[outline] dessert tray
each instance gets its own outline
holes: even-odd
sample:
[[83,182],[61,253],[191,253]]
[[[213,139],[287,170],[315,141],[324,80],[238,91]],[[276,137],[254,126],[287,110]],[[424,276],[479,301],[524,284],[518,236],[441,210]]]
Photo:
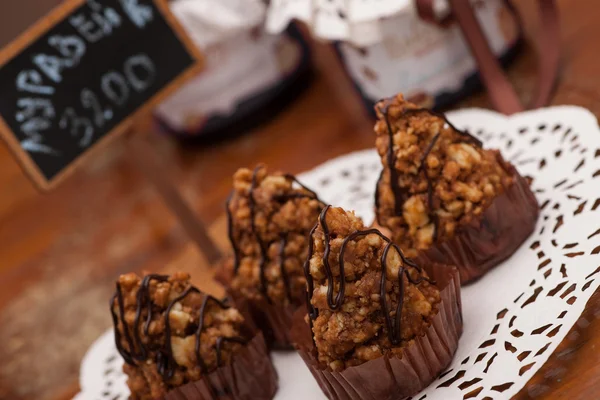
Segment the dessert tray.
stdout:
[[[462,288],[464,328],[457,353],[448,369],[425,390],[412,399],[507,399],[519,392],[554,351],[580,316],[587,302],[600,284],[600,229],[597,216],[600,200],[597,189],[600,178],[600,131],[596,118],[588,111],[579,107],[561,106],[527,112],[508,117],[487,110],[469,109],[448,113],[448,119],[458,127],[468,131],[482,140],[486,148],[498,148],[518,169],[521,174],[532,179],[532,188],[541,207],[541,214],[534,232],[513,256],[478,280]],[[324,201],[356,212],[368,225],[374,220],[373,195],[382,164],[375,150],[369,149],[333,159],[297,177],[300,181],[317,192]],[[122,361],[115,347],[113,333],[110,329],[94,343],[82,362],[80,376],[81,393],[75,398],[92,400],[127,399],[129,394],[122,371]],[[273,356],[280,380],[280,389],[275,399],[325,399],[301,358],[293,352],[275,352]]]

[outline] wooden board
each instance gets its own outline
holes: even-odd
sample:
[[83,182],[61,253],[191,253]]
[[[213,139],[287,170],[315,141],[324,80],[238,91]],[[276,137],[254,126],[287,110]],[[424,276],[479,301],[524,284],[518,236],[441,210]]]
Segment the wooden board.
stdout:
[[55,186],[89,155],[97,151],[111,139],[129,129],[134,119],[152,107],[201,69],[202,56],[171,13],[165,0],[68,0],[41,20],[0,53],[0,133],[26,172],[40,189],[46,190]]

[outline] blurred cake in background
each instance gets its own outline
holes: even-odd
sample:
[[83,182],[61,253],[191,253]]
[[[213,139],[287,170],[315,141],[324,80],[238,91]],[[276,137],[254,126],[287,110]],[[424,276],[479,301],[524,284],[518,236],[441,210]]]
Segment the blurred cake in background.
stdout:
[[[311,2],[293,1],[272,1],[268,7],[267,29],[273,33],[283,31],[291,21],[298,19],[306,23],[316,38],[332,42],[368,112],[373,114],[373,106],[380,99],[402,92],[408,100],[422,107],[444,108],[451,105],[480,88],[477,65],[458,25],[451,16],[448,1],[432,1],[433,19],[445,23],[428,22],[419,16],[415,0],[380,0],[342,1],[316,0]],[[522,40],[522,28],[515,12],[505,0],[471,0],[472,7],[493,53],[505,66],[517,56]]]
[[161,129],[181,139],[198,142],[205,142],[223,139],[241,133],[271,118],[297,97],[310,83],[312,71],[309,48],[295,25],[291,25],[283,32],[276,34],[266,33],[263,27],[266,6],[262,0],[175,0],[170,3],[171,8],[191,37],[205,55],[205,70],[155,109],[155,119]]

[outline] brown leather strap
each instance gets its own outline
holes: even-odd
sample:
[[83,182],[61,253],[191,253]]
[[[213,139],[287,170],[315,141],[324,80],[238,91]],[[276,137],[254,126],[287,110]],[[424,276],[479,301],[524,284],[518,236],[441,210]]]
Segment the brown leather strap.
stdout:
[[[504,72],[498,60],[490,48],[469,0],[448,0],[452,11],[450,18],[456,21],[459,25],[475,59],[479,66],[480,75],[487,90],[492,105],[499,111],[505,114],[512,114],[525,109],[514,89]],[[529,108],[536,108],[544,106],[549,102],[557,76],[560,53],[559,49],[560,43],[558,11],[555,0],[537,0],[540,8],[541,24],[541,36],[538,51],[538,80],[536,92]],[[416,4],[419,15],[425,20],[443,26],[448,23],[436,20],[432,0],[416,0]],[[520,17],[513,4],[508,0],[504,0],[509,11],[513,13],[521,29],[522,25]]]

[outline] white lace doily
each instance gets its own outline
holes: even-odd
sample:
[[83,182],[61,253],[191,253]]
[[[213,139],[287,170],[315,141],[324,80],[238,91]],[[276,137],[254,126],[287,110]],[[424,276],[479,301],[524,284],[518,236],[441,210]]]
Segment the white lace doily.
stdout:
[[[595,117],[585,109],[565,106],[532,111],[507,117],[486,110],[466,110],[449,113],[451,122],[481,138],[487,147],[499,148],[518,168],[522,174],[533,178],[532,185],[542,209],[535,232],[512,257],[463,290],[464,333],[452,365],[428,388],[412,399],[456,400],[465,398],[480,399],[507,399],[516,394],[546,361],[566,335],[582,312],[588,300],[600,285],[600,227],[597,222],[600,204],[600,195],[597,190],[600,179],[600,131]],[[381,166],[375,150],[366,150],[332,160],[298,177],[308,186],[316,190],[325,201],[357,212],[369,224],[373,219],[373,192]],[[116,351],[111,332],[107,332],[92,347],[83,361],[81,372],[82,398],[93,400],[126,399],[128,394],[121,368],[122,362]],[[280,390],[275,399],[325,399],[301,360],[295,353],[275,353],[274,358],[280,377]]]

